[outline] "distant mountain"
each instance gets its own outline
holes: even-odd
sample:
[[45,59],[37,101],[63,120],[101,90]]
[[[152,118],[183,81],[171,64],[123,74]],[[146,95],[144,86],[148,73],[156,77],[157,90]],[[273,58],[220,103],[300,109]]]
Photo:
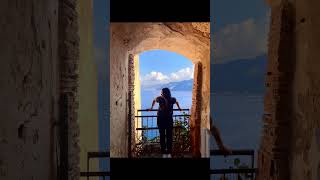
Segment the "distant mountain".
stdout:
[[161,89],[166,87],[170,89],[172,91],[192,91],[193,85],[193,79],[189,79],[191,80],[186,80],[177,82],[173,82],[159,86],[158,88],[157,86],[157,90],[161,90]]
[[267,61],[267,55],[263,55],[257,57],[253,59],[242,59],[223,64],[211,64],[211,81],[213,84],[211,91],[216,93],[223,92],[237,92],[241,93],[245,92],[250,93],[258,93],[260,94],[264,92],[265,86],[264,87]]
[[[211,79],[213,86],[210,92],[219,93],[255,93],[260,94],[264,92],[265,86],[264,86],[267,61],[267,55],[262,55],[264,56],[259,56],[253,59],[242,59],[233,61],[228,63],[211,65]],[[173,82],[156,87],[157,90],[167,87],[173,91],[192,91],[193,85],[193,79],[177,82]]]

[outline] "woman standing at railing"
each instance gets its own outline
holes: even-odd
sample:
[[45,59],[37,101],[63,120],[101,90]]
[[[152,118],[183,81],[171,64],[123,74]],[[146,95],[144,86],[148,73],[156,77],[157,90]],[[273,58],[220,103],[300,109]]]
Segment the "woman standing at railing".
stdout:
[[159,107],[157,113],[157,125],[159,129],[160,138],[161,154],[162,152],[164,158],[170,158],[171,156],[172,148],[172,144],[173,118],[173,106],[175,103],[180,111],[181,111],[181,109],[177,100],[173,97],[171,97],[171,93],[169,89],[164,87],[161,91],[161,96],[156,97],[153,101],[152,104],[151,108],[148,110],[152,110],[155,103],[159,103]]

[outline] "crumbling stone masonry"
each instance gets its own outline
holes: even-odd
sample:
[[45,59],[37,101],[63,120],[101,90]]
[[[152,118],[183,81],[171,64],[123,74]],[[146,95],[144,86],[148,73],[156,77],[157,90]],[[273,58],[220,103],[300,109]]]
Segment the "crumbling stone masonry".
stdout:
[[195,64],[194,71],[194,80],[192,97],[191,118],[190,124],[191,138],[191,145],[193,157],[201,157],[200,146],[200,141],[201,137],[200,136],[201,122],[198,121],[201,121],[201,97],[202,77],[202,66],[200,62],[199,62]]
[[[78,76],[79,50],[78,22],[78,18],[76,8],[77,4],[77,0],[60,0],[59,3],[59,60],[60,82],[60,98],[65,97],[67,98],[67,102],[60,102],[60,104],[66,103],[67,108],[67,117],[60,119],[63,120],[67,120],[68,127],[66,136],[61,134],[62,138],[67,138],[68,147],[60,147],[61,151],[60,153],[64,154],[67,153],[68,161],[61,159],[62,168],[61,177],[64,180],[66,172],[69,180],[76,180],[80,178],[80,161],[79,130],[79,126],[77,120],[77,110],[79,105],[77,100]],[[60,122],[61,125],[67,122]],[[67,152],[63,151],[67,149]],[[64,164],[67,163],[67,166]],[[63,171],[67,170],[67,172]]]
[[320,92],[320,65],[319,61],[320,55],[319,51],[320,47],[320,12],[319,14],[320,1],[286,0],[268,0],[272,9],[269,39],[269,48],[268,69],[266,81],[267,90],[265,98],[265,108],[266,114],[264,118],[265,126],[263,134],[261,147],[259,153],[259,162],[258,166],[259,170],[258,179],[290,179],[294,180],[309,179],[319,179],[320,175],[320,125],[319,121],[320,113],[319,108],[320,100],[319,90]]
[[293,24],[292,7],[286,3],[273,8],[271,14],[271,20],[268,51],[268,61],[266,79],[266,90],[264,112],[264,128],[261,145],[259,153],[259,170],[258,179],[289,179],[289,161],[290,135],[292,116],[292,103],[290,103],[290,99],[292,99],[292,85],[294,66],[294,57],[292,56],[293,46]]
[[135,100],[134,94],[134,90],[135,86],[134,82],[135,80],[135,76],[134,55],[130,54],[128,60],[128,97],[128,138],[128,157],[130,157],[133,155],[133,151],[135,144],[135,105],[134,98]]

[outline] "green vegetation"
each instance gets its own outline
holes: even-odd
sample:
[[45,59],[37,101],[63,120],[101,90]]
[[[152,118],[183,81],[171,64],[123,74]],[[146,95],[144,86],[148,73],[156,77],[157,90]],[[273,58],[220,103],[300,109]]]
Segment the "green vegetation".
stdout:
[[[172,155],[176,157],[182,157],[185,153],[189,153],[191,149],[190,146],[190,128],[189,121],[190,123],[190,118],[187,113],[184,112],[181,114],[185,116],[176,117],[178,118],[174,120],[173,139],[173,151]],[[140,137],[139,136],[139,140],[134,149],[136,156],[140,157],[149,155],[152,153],[160,152],[160,137],[159,135],[151,139],[148,139],[146,130],[143,130]],[[143,128],[148,128],[145,126],[143,126]]]

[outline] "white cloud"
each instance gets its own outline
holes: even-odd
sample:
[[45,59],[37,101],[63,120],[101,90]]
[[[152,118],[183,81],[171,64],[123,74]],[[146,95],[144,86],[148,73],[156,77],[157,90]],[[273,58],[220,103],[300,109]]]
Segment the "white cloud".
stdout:
[[267,53],[267,41],[269,26],[270,12],[268,12],[265,17],[258,19],[250,18],[244,21],[237,24],[230,24],[219,30],[218,30],[214,36],[215,39],[214,44],[214,63],[223,63],[238,59],[251,58]]
[[179,81],[191,79],[193,78],[193,68],[188,68],[190,67],[186,68],[185,68],[178,71],[170,74],[170,79],[172,79],[172,81]]
[[151,72],[143,77],[142,76],[142,81],[152,81],[167,82],[169,79],[169,77],[165,75],[160,72],[153,71]]
[[172,82],[177,82],[179,81],[193,79],[193,67],[188,67],[175,72],[171,73],[168,75],[166,75],[160,72],[153,71],[149,73],[144,76],[140,77],[141,82],[141,86],[144,88],[151,88],[156,86]]

